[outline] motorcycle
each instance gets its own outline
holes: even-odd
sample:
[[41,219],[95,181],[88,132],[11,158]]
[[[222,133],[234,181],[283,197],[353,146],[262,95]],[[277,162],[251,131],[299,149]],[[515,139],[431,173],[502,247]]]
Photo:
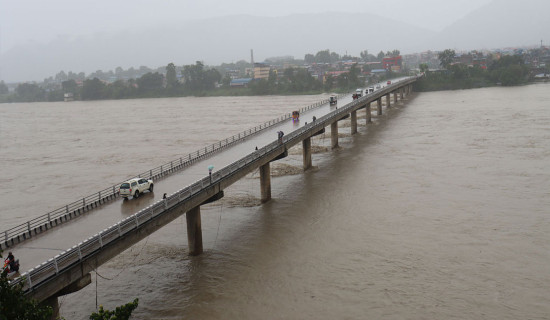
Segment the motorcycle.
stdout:
[[18,259],[14,261],[13,266],[10,266],[10,259],[5,259],[4,264],[2,271],[3,273],[5,272],[8,278],[9,279],[10,279],[16,275],[18,273],[19,269],[19,261]]

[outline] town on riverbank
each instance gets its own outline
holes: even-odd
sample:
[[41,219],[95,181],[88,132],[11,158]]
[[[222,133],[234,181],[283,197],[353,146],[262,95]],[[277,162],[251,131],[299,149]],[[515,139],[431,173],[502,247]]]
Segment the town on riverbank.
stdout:
[[403,55],[397,50],[382,52],[374,55],[365,50],[358,56],[342,55],[327,49],[313,54],[306,54],[302,60],[289,56],[270,58],[255,64],[251,50],[251,61],[242,60],[235,63],[224,63],[218,66],[206,66],[200,60],[191,65],[177,66],[173,63],[154,69],[143,66],[125,70],[120,67],[106,72],[99,70],[90,74],[61,71],[41,82],[11,83],[0,82],[0,103],[20,102],[118,99],[160,97],[199,96],[275,95],[316,94],[324,92],[343,92],[390,78],[418,73],[426,75],[415,86],[415,91],[426,91],[464,89],[501,85],[506,86],[519,85],[534,81],[548,81],[550,73],[550,47],[542,46],[534,48],[521,48],[459,52],[451,49]]

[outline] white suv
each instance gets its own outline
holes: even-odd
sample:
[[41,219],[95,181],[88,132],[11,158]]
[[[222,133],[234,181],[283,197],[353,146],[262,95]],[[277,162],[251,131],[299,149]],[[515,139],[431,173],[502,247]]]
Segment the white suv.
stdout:
[[121,184],[120,189],[120,195],[125,198],[132,196],[135,198],[139,197],[139,194],[147,190],[150,192],[153,192],[153,186],[154,188],[153,181],[150,179],[139,178],[135,178],[127,181]]

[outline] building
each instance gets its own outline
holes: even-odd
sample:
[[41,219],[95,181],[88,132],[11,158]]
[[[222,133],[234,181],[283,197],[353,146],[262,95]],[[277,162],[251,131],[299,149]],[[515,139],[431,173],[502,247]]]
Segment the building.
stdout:
[[269,73],[271,69],[272,68],[268,65],[261,63],[255,63],[254,66],[254,79],[266,79],[266,81],[269,77]]
[[382,61],[382,67],[387,70],[398,71],[401,69],[402,65],[402,58],[399,54],[399,56],[391,57],[384,57]]
[[231,80],[230,85],[230,87],[248,87],[248,84],[254,79],[250,78],[242,78],[240,79],[235,79]]

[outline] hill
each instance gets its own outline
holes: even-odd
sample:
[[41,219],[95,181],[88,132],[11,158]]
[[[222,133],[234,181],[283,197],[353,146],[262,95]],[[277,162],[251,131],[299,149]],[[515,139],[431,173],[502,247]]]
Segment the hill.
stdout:
[[99,69],[104,70],[114,69],[119,66],[125,68],[142,66],[157,67],[173,62],[178,65],[191,64],[198,60],[210,65],[241,60],[249,60],[250,49],[254,49],[255,60],[259,61],[272,56],[292,55],[298,58],[303,58],[305,54],[327,49],[343,54],[347,53],[358,56],[361,51],[366,49],[375,55],[381,50],[386,51],[396,49],[403,51],[419,50],[419,38],[431,36],[433,32],[371,14],[325,13],[321,14],[304,14],[273,18],[242,15],[230,16],[162,26],[145,30],[132,30],[111,34],[99,34],[74,38],[60,38],[47,44],[35,44],[16,47],[0,56],[0,78],[10,81],[42,80],[46,77],[54,75],[61,70],[90,73]]

